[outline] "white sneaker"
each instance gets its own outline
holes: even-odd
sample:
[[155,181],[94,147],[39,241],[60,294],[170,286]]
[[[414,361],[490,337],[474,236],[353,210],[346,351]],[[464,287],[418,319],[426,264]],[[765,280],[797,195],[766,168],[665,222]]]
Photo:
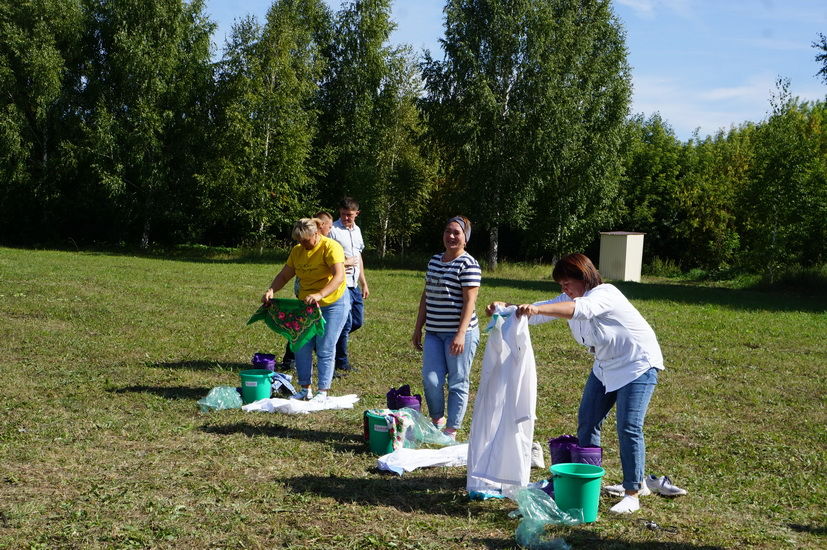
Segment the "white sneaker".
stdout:
[[328,399],[327,392],[325,391],[319,391],[316,395],[311,398],[310,401],[315,402],[324,402]]
[[[617,497],[621,497],[625,496],[625,489],[621,483],[616,485],[604,486],[603,490],[607,495]],[[647,496],[653,493],[647,485],[648,480],[642,483],[637,496]]]
[[536,441],[532,443],[531,452],[531,468],[545,468],[545,464],[544,457],[543,448],[540,443]]
[[649,475],[646,479],[645,485],[652,492],[663,496],[670,497],[682,496],[688,493],[686,490],[673,485],[671,479],[667,476],[656,477],[655,475]]
[[629,514],[637,511],[640,509],[639,498],[635,496],[625,495],[622,500],[610,508],[610,512],[616,514]]
[[303,389],[300,391],[294,394],[290,397],[291,399],[304,400],[310,400],[313,396],[312,388],[308,387]]

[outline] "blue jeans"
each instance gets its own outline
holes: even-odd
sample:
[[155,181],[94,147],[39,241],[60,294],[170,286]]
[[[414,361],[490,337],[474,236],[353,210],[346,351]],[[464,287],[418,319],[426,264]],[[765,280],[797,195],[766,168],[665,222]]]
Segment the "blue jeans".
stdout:
[[349,361],[347,348],[349,334],[356,331],[363,325],[364,315],[364,304],[361,289],[357,286],[347,288],[346,292],[350,294],[350,311],[336,346],[335,368],[349,368]]
[[625,490],[635,491],[639,490],[644,477],[645,461],[645,445],[643,427],[646,412],[658,378],[658,370],[651,368],[633,381],[615,391],[606,393],[605,387],[592,372],[589,377],[584,388],[578,415],[578,436],[581,446],[600,446],[601,426],[612,407],[616,404],[617,429],[623,475],[623,486]]
[[441,418],[445,412],[444,386],[447,378],[448,395],[447,404],[447,428],[459,429],[467,408],[470,384],[470,370],[480,337],[478,327],[466,332],[464,351],[459,355],[451,355],[450,350],[455,333],[441,332],[426,332],[423,348],[423,362],[422,373],[424,390],[430,418]]
[[316,336],[295,353],[296,368],[300,386],[310,386],[312,377],[312,351],[316,350],[317,360],[317,367],[318,389],[325,390],[330,388],[334,370],[335,346],[344,325],[349,309],[349,295],[346,291],[341,298],[332,304],[320,308],[326,322],[324,334]]

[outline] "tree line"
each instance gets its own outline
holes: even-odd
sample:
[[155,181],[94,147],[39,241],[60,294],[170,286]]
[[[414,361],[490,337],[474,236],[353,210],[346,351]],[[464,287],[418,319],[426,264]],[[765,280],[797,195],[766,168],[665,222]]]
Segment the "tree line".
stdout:
[[[493,267],[500,257],[549,260],[593,245],[600,230],[645,231],[647,260],[714,269],[735,265],[770,273],[790,263],[810,265],[824,263],[827,217],[827,131],[824,101],[802,102],[788,94],[788,83],[780,79],[767,119],[682,143],[661,116],[629,116],[631,80],[623,29],[607,0],[445,0],[444,55],[415,54],[409,46],[391,44],[391,0],[353,0],[334,13],[320,0],[275,0],[261,23],[251,16],[237,20],[216,61],[210,43],[216,25],[206,16],[204,0],[0,0],[0,240],[7,244],[78,243],[269,245],[282,244],[293,221],[350,194],[361,201],[366,235],[379,254],[432,247],[444,219],[461,211],[475,222],[475,245]],[[816,60],[827,83],[827,41],[820,34]]]

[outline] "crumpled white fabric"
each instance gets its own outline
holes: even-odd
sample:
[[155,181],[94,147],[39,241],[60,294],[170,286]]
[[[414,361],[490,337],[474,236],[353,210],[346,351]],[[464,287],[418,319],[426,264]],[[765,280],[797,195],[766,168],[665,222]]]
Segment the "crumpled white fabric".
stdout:
[[329,396],[323,401],[316,400],[306,401],[295,399],[269,398],[259,400],[241,407],[246,412],[278,412],[288,414],[306,414],[323,410],[340,409],[352,409],[354,404],[360,400],[356,394],[350,394],[341,396]]
[[377,468],[395,473],[401,476],[405,472],[409,472],[419,468],[442,466],[463,466],[467,464],[468,443],[434,449],[420,449],[400,448],[377,459]]

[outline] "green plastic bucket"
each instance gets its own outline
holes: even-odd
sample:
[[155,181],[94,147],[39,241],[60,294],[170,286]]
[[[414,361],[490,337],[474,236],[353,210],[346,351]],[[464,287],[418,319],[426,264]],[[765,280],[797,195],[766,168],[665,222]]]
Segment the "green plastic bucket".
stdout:
[[242,400],[245,405],[261,399],[271,398],[273,372],[265,369],[250,369],[248,370],[240,371]]
[[562,463],[550,466],[553,479],[555,501],[559,508],[572,515],[577,516],[576,510],[582,510],[584,523],[594,522],[597,518],[598,505],[601,486],[601,479],[606,472],[603,468],[592,464],[572,463]]
[[387,422],[384,416],[368,410],[364,412],[365,428],[365,437],[371,452],[379,456],[393,452],[393,443],[390,436]]

